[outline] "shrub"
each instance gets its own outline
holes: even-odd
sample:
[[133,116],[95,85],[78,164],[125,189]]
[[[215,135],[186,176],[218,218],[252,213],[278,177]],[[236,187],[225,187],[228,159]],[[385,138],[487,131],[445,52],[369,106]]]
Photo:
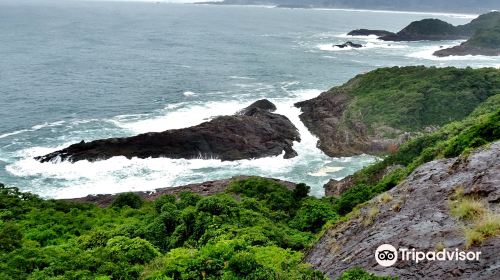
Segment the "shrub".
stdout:
[[347,270],[336,280],[393,280],[397,279],[396,277],[378,276],[377,276],[372,273],[367,272],[360,268],[351,268]]
[[130,193],[123,193],[118,195],[114,200],[111,206],[111,207],[116,208],[122,208],[126,206],[129,206],[130,208],[137,209],[141,207],[143,203],[143,202],[142,198],[138,195],[134,193],[128,192]]

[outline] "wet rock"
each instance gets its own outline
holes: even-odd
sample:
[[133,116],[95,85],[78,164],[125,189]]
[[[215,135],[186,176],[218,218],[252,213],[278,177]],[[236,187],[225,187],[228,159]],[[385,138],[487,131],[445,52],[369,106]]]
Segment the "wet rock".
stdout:
[[217,117],[211,120],[189,128],[169,130],[162,132],[141,134],[136,136],[123,138],[114,138],[77,143],[66,148],[43,156],[35,157],[39,162],[47,162],[60,160],[74,162],[82,160],[94,161],[107,159],[117,156],[148,158],[164,157],[169,158],[216,158],[224,161],[257,158],[281,155],[284,151],[286,159],[297,155],[292,147],[294,141],[301,141],[298,131],[288,118],[282,115],[272,113],[276,108],[272,103],[266,100],[260,100],[234,115]]
[[352,41],[348,41],[345,43],[336,45],[332,45],[335,47],[342,48],[352,47],[350,48],[359,48],[363,47],[363,45],[351,42]]

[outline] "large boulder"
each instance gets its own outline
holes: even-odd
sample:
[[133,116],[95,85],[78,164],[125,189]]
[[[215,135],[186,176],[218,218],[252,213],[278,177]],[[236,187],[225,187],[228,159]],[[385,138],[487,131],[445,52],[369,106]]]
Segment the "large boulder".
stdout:
[[[349,268],[358,267],[378,275],[396,276],[402,279],[500,279],[500,239],[498,228],[494,229],[494,223],[498,224],[500,205],[500,141],[464,157],[437,160],[427,163],[418,168],[403,182],[391,190],[376,197],[351,213],[349,219],[340,221],[328,229],[315,245],[308,251],[305,261],[334,280]],[[407,248],[425,252],[446,250],[453,253],[455,249],[467,251],[481,252],[479,261],[423,261],[418,263],[403,260],[399,257],[393,266],[385,267],[378,265],[375,258],[375,251],[381,244],[390,244],[397,248]],[[477,205],[474,211],[467,213],[472,215],[465,220],[463,210],[468,200]],[[486,234],[480,230],[483,223],[492,223],[492,231]],[[467,234],[478,230],[475,235]]]
[[267,101],[258,101],[233,116],[221,116],[192,127],[155,133],[146,133],[131,137],[105,139],[88,142],[83,141],[58,151],[35,158],[42,162],[56,161],[60,160],[74,162],[82,160],[94,161],[108,159],[115,156],[124,156],[128,158],[156,158],[160,157],[173,158],[216,158],[224,161],[257,158],[280,155],[285,152],[284,158],[293,157],[297,155],[292,147],[294,141],[301,141],[298,131],[289,119],[282,115],[271,113],[270,110],[274,110],[274,105]]

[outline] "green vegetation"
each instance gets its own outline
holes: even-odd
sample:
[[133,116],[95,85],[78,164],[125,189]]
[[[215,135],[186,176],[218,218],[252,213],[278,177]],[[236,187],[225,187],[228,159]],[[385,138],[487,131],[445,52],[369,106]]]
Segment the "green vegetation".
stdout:
[[500,236],[500,214],[493,212],[488,206],[488,202],[480,199],[480,198],[468,195],[464,195],[463,188],[459,187],[455,190],[455,194],[451,197],[450,206],[450,214],[465,223],[464,228],[465,244],[467,248],[473,245],[479,245],[488,238]]
[[415,21],[411,23],[398,33],[412,35],[456,35],[460,31],[453,25],[441,20],[437,19],[424,19],[419,21]]
[[441,126],[450,122],[464,119],[480,104],[489,98],[500,93],[500,70],[492,68],[474,69],[469,68],[461,69],[451,67],[441,68],[419,66],[415,67],[403,67],[381,68],[359,76],[343,87],[349,87],[348,91],[353,96],[353,100],[347,109],[344,120],[345,124],[354,123],[364,123],[372,133],[378,128],[382,128],[388,126],[401,131],[416,132],[430,126]]
[[478,29],[476,32],[467,42],[470,46],[483,47],[483,48],[500,49],[500,18],[493,27]]
[[391,280],[398,279],[393,277],[377,276],[371,273],[369,273],[365,271],[360,268],[351,268],[343,273],[337,280]]
[[[341,215],[347,214],[358,205],[394,187],[419,166],[434,159],[455,157],[461,155],[466,157],[471,150],[500,139],[500,109],[487,106],[479,106],[476,111],[486,113],[481,115],[474,113],[469,117],[461,121],[448,124],[436,131],[413,139],[402,145],[399,150],[380,161],[365,168],[353,174],[354,186],[342,194],[337,200],[335,204],[337,212]],[[382,177],[386,168],[393,165],[399,165],[403,166]]]
[[[405,130],[420,130],[429,125],[445,125],[436,131],[419,136],[409,141],[382,160],[352,175],[355,185],[340,196],[319,199],[308,195],[309,187],[300,183],[293,191],[275,181],[258,178],[251,178],[233,182],[224,194],[205,197],[186,192],[176,196],[164,195],[152,202],[143,200],[135,194],[129,193],[118,195],[110,207],[100,208],[94,205],[42,199],[34,195],[0,185],[0,279],[324,279],[323,275],[302,262],[304,249],[312,245],[327,225],[342,219],[361,204],[394,187],[419,166],[434,159],[468,155],[471,150],[500,139],[500,71],[493,69],[471,69],[407,67],[379,69],[359,77],[349,84],[354,100],[347,113],[375,127],[382,124]],[[500,217],[486,208],[482,202],[467,198],[458,198],[451,204],[451,211],[458,218],[469,223],[464,230],[467,246],[480,243],[486,238],[500,234]],[[378,276],[354,268],[345,272],[339,279],[393,279]],[[379,207],[371,207],[364,225],[369,226],[378,214]],[[388,194],[380,197],[380,203],[389,203],[394,199]],[[394,165],[402,166],[383,176],[385,169]],[[397,212],[401,202],[396,202],[394,208]]]
[[101,208],[93,205],[41,199],[34,195],[20,192],[16,189],[0,185],[0,279],[94,279],[100,277],[104,279],[323,279],[322,273],[313,270],[303,263],[301,250],[312,244],[325,223],[337,219],[338,215],[331,200],[314,198],[307,195],[310,188],[302,183],[293,191],[271,180],[251,178],[231,183],[226,194],[204,197],[191,193],[182,193],[178,198],[166,194],[153,202],[145,201],[130,192],[116,197],[111,207]]

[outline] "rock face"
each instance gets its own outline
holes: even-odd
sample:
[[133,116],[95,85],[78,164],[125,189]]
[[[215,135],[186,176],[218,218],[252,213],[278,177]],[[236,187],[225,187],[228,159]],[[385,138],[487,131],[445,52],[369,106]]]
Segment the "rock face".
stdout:
[[[352,174],[340,180],[330,179],[323,187],[325,191],[325,196],[339,196],[349,189],[355,186],[356,182]],[[373,180],[378,181],[388,174],[398,169],[403,168],[403,165],[391,165],[386,168],[381,172],[373,177]]]
[[334,45],[333,45],[334,47],[343,48],[350,47],[355,48],[359,48],[363,47],[363,45],[351,42],[352,41],[348,41],[348,42],[342,44]]
[[[420,166],[402,183],[388,192],[373,199],[353,214],[349,220],[340,222],[331,227],[308,252],[305,260],[334,280],[350,267],[360,267],[375,274],[396,276],[402,279],[500,279],[500,236],[487,238],[481,245],[475,245],[465,250],[465,237],[463,229],[476,221],[463,221],[450,214],[450,201],[461,187],[463,196],[472,196],[485,202],[486,208],[494,213],[500,211],[500,142],[496,142],[481,150],[474,152],[467,158],[459,158],[436,160]],[[388,267],[379,266],[374,257],[375,250],[382,244],[390,244],[398,248],[414,248],[419,251],[439,251],[446,247],[447,251],[458,249],[468,251],[481,251],[480,261],[424,261],[417,264],[409,261],[404,261],[399,258],[395,265]]]
[[389,31],[383,30],[379,30],[361,29],[357,29],[352,31],[351,31],[346,35],[353,36],[366,36],[375,35],[381,37],[381,36],[385,36],[394,35],[395,33]]
[[317,146],[326,154],[333,157],[358,155],[364,153],[373,155],[386,153],[393,146],[398,146],[408,139],[405,134],[397,138],[391,139],[386,137],[370,136],[366,125],[360,122],[350,121],[348,128],[345,124],[344,114],[353,97],[348,92],[350,87],[350,83],[356,83],[355,78],[348,83],[341,87],[334,88],[329,91],[322,93],[317,97],[312,99],[296,103],[295,106],[301,108],[302,112],[300,118],[307,128],[315,135],[319,138]]
[[156,133],[147,133],[125,138],[115,138],[92,141],[87,143],[83,141],[47,155],[35,158],[42,162],[57,160],[65,160],[73,162],[83,160],[96,161],[118,156],[145,158],[153,157],[182,158],[217,158],[223,160],[237,160],[280,155],[284,150],[286,159],[297,155],[292,146],[294,141],[301,141],[298,131],[287,117],[269,112],[275,109],[274,104],[268,101],[260,100],[232,116],[221,116],[193,127],[172,130]]
[[[152,201],[163,195],[177,195],[183,192],[192,192],[204,196],[208,196],[225,192],[227,188],[232,182],[249,178],[256,176],[236,176],[231,178],[211,181],[207,181],[202,183],[197,183],[181,186],[156,189],[153,191],[133,192],[143,198],[143,199]],[[70,199],[64,199],[67,201],[96,204],[101,207],[106,207],[112,204],[113,201],[118,194],[101,194],[97,195],[89,195],[85,197]],[[288,181],[270,178],[264,178],[275,181],[283,185],[292,190],[296,187],[296,184]]]
[[422,20],[413,22],[403,29],[397,33],[384,36],[379,39],[386,41],[412,41],[429,40],[433,41],[440,40],[448,40],[465,39],[470,36],[463,34],[454,26],[448,23],[441,20],[435,19],[426,19]]

